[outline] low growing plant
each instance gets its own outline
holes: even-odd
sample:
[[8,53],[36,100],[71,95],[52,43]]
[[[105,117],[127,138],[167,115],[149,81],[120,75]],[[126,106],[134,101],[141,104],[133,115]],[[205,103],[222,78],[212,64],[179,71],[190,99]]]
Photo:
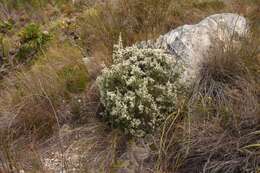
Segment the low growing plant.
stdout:
[[121,42],[119,45],[115,46],[113,57],[114,64],[109,68],[105,68],[98,79],[98,83],[101,96],[101,102],[105,108],[104,117],[112,127],[117,127],[122,129],[127,134],[134,136],[140,137],[155,130],[166,118],[168,114],[174,112],[176,107],[178,94],[184,91],[184,87],[179,82],[179,77],[182,70],[181,65],[177,64],[174,58],[161,49],[139,49],[136,47],[131,47],[123,48]]
[[0,20],[0,33],[5,34],[13,28],[14,22],[14,21],[10,19],[11,20],[8,20],[4,21]]
[[20,45],[21,45],[17,54],[17,57],[19,61],[24,61],[31,57],[43,48],[44,45],[51,39],[51,35],[46,31],[42,31],[39,25],[35,24],[32,23],[27,26],[21,31],[19,35],[20,37]]

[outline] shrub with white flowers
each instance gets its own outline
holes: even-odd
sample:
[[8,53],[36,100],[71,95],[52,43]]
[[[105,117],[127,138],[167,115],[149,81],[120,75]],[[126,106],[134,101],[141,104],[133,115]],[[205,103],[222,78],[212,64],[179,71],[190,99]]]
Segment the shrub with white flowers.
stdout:
[[179,82],[179,77],[182,70],[182,66],[177,64],[174,58],[163,50],[159,49],[140,49],[136,47],[129,47],[123,48],[121,41],[119,41],[119,44],[115,46],[113,57],[114,62],[112,66],[103,70],[101,75],[98,79],[98,84],[101,96],[101,101],[105,109],[104,118],[112,127],[121,128],[128,134],[139,137],[151,132],[163,122],[169,114],[175,111],[178,94],[183,91],[183,88]]

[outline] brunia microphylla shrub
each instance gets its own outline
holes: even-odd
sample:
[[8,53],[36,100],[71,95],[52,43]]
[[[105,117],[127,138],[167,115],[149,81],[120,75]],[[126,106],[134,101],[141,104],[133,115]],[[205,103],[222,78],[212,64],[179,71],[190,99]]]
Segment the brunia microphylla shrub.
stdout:
[[175,111],[178,93],[179,94],[184,90],[179,81],[179,77],[182,70],[181,65],[177,64],[174,58],[163,50],[159,49],[140,49],[134,46],[123,48],[120,40],[119,44],[114,47],[113,59],[114,63],[110,68],[105,68],[98,80],[98,84],[101,96],[101,101],[105,109],[103,116],[106,121],[113,127],[122,129],[127,134],[134,136],[140,137],[155,130],[166,118],[171,113]]

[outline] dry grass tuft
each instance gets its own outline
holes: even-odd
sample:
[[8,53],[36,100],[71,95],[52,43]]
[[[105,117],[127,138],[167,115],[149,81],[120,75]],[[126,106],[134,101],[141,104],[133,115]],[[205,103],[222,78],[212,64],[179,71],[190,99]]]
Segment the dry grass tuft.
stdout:
[[[80,70],[84,67],[80,50],[75,47],[68,44],[65,44],[61,46],[57,44],[57,45],[54,44],[43,56],[39,58],[30,69],[26,69],[16,72],[7,78],[3,82],[3,86],[5,86],[5,90],[3,90],[1,102],[3,102],[1,105],[13,107],[17,104],[21,103],[24,99],[28,98],[47,97],[51,98],[52,102],[58,101],[65,98],[67,90],[66,89],[66,79],[70,77],[66,76],[60,75],[64,69],[64,67],[71,66],[77,69],[82,73],[85,73],[87,77],[87,70]],[[73,75],[73,73],[69,74],[65,73],[68,75]],[[83,80],[88,80],[84,78]]]
[[[184,130],[184,134],[189,138],[189,152],[182,164],[180,172],[202,172],[207,173],[228,172],[232,173],[239,172],[257,172],[260,163],[259,156],[259,148],[258,144],[260,139],[258,132],[260,119],[259,114],[259,105],[260,101],[257,94],[259,82],[256,70],[260,68],[260,64],[257,62],[259,45],[252,43],[253,37],[240,40],[238,44],[231,43],[228,45],[217,45],[216,48],[208,58],[206,58],[201,68],[200,74],[195,85],[191,99],[189,103],[189,111],[190,117],[189,130]],[[248,62],[254,62],[253,64]]]
[[253,133],[258,129],[259,129],[258,125],[259,121],[250,121],[254,123],[247,127],[238,127],[235,131],[231,129],[223,127],[221,121],[217,118],[212,119],[208,120],[198,118],[192,121],[191,126],[191,133],[185,135],[189,135],[190,141],[189,145],[190,147],[189,152],[182,165],[179,171],[184,173],[189,172],[206,172],[210,173],[221,172],[229,172],[233,173],[240,172],[256,172],[258,168],[260,162],[259,157],[259,148],[256,147],[246,148],[246,146],[250,146],[250,144],[255,144],[259,139],[259,135]]
[[[227,8],[223,3],[220,8],[215,8],[215,4],[211,4],[202,10],[198,9],[196,6],[195,0],[185,0],[181,1],[171,0],[145,0],[141,1],[137,0],[127,0],[117,1],[96,2],[95,5],[89,8],[85,9],[79,20],[81,27],[81,37],[83,48],[89,52],[89,54],[94,55],[98,52],[98,55],[105,55],[106,61],[111,61],[109,58],[111,57],[113,46],[118,40],[119,33],[122,33],[124,45],[131,45],[136,42],[155,38],[180,25],[195,22],[204,17],[213,11],[216,13]],[[214,6],[214,8],[210,7]]]
[[[18,147],[19,142],[17,142],[17,146],[13,144],[19,139],[25,138],[24,142],[27,143],[32,141],[28,139],[39,140],[50,136],[57,131],[63,121],[68,118],[66,115],[66,109],[62,112],[58,112],[58,108],[70,100],[75,90],[78,92],[83,92],[86,86],[85,84],[88,80],[87,70],[83,64],[81,52],[75,47],[69,44],[64,44],[62,45],[54,43],[52,47],[45,53],[45,56],[39,58],[30,69],[24,69],[14,73],[3,81],[4,90],[1,90],[1,96],[0,103],[1,113],[0,118],[5,122],[1,124],[1,131],[6,128],[7,132],[3,134],[2,138],[10,138],[9,142],[16,147]],[[64,76],[59,74],[68,66],[73,68],[72,73],[68,72],[66,68],[66,75]],[[71,76],[79,74],[85,77],[74,78],[71,82]],[[20,149],[16,148],[16,152],[18,153]],[[70,89],[74,89],[72,94]],[[67,83],[70,84],[68,89]],[[20,144],[24,145],[20,140]]]
[[241,172],[243,173],[259,171],[260,160],[259,159],[260,150],[259,143],[260,138],[259,131],[260,127],[259,106],[260,102],[258,94],[259,92],[259,83],[258,70],[260,66],[258,59],[259,55],[259,45],[255,39],[249,33],[249,38],[242,38],[237,44],[233,42],[227,45],[217,45],[210,55],[205,60],[201,68],[200,73],[191,95],[177,113],[177,118],[171,118],[170,115],[166,122],[161,135],[157,154],[157,170],[164,172],[172,172],[187,173],[192,172],[197,173],[201,172],[206,173],[228,172],[233,173]]
[[[244,114],[250,115],[255,113],[257,109],[257,99],[256,95],[257,87],[257,81],[255,81],[255,77],[257,75],[255,69],[259,67],[259,63],[257,65],[257,46],[251,44],[250,53],[248,47],[249,46],[245,46],[248,42],[241,41],[237,45],[234,43],[225,43],[225,45],[221,44],[216,46],[210,55],[210,56],[205,58],[200,68],[200,73],[194,87],[192,99],[190,104],[193,105],[196,101],[200,100],[199,102],[203,104],[209,108],[213,106],[216,108],[214,115],[218,116],[222,113],[229,111],[231,111],[236,114],[236,113],[241,115]],[[252,64],[248,62],[256,62],[256,63]]]

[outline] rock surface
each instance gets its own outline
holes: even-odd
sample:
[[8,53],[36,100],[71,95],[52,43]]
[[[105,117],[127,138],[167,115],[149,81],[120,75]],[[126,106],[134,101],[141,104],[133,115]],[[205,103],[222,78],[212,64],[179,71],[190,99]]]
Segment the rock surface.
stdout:
[[185,68],[184,73],[182,77],[183,82],[191,82],[194,80],[198,73],[199,66],[204,58],[208,55],[209,49],[215,45],[213,44],[219,41],[226,42],[234,39],[234,36],[242,37],[246,34],[247,30],[247,23],[245,18],[236,14],[228,13],[222,13],[209,16],[197,24],[193,25],[184,25],[177,28],[161,36],[155,41],[151,41],[137,43],[136,45],[141,48],[147,47],[154,48],[161,48],[165,49],[176,56],[177,60],[181,60],[185,63]]

